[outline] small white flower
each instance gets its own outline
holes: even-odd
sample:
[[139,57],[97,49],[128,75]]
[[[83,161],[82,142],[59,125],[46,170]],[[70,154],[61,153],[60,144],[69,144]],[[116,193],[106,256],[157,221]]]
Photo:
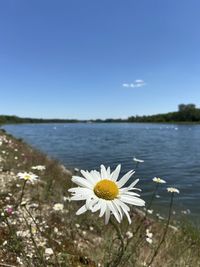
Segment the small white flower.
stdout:
[[148,228],[147,230],[146,228],[146,236],[150,238],[154,237],[153,236],[153,235]]
[[130,239],[133,237],[133,233],[129,231],[126,232],[126,236],[129,240]]
[[166,183],[166,181],[160,178],[156,177],[155,177],[151,180],[153,180],[153,182],[159,183],[163,183],[161,184]]
[[146,211],[150,214],[153,214],[153,209],[149,209]]
[[17,257],[17,263],[20,263],[18,264],[23,265],[23,263],[21,259],[19,258],[21,257]]
[[151,233],[149,229],[146,229],[146,241],[151,244],[152,244],[153,240],[152,241],[153,233]]
[[146,240],[149,244],[152,244],[153,240],[152,242],[152,239],[147,237]]
[[64,202],[69,201],[67,202],[71,202],[71,197],[66,197],[64,196],[63,198]]
[[176,188],[172,187],[168,187],[167,190],[168,192],[173,193],[178,193],[179,195],[180,191]]
[[140,163],[143,163],[144,161],[145,160],[138,159],[135,157],[134,156],[133,161]]
[[86,231],[82,231],[82,233],[85,237],[87,233]]
[[22,179],[26,181],[31,181],[29,182],[34,183],[38,178],[38,176],[30,172],[29,173],[25,172],[21,173],[21,172],[17,174],[17,177],[19,177],[19,179]]
[[53,248],[46,248],[45,250],[45,254],[49,256],[53,255],[54,253],[52,249]]
[[46,169],[46,167],[42,165],[36,165],[38,166],[34,166],[30,169],[42,171]]
[[118,165],[112,173],[109,166],[106,170],[105,165],[101,165],[101,169],[100,172],[94,170],[90,171],[85,171],[81,170],[81,174],[85,177],[75,176],[72,177],[72,181],[78,185],[79,187],[69,189],[68,191],[72,193],[71,200],[77,201],[81,201],[85,200],[86,202],[77,212],[76,214],[79,215],[89,210],[93,212],[100,211],[100,218],[105,214],[105,223],[107,224],[110,218],[111,212],[115,217],[119,224],[122,220],[124,213],[127,217],[130,224],[131,220],[129,213],[130,209],[127,204],[138,206],[144,206],[145,204],[144,200],[140,199],[140,195],[131,190],[139,190],[133,186],[135,186],[138,183],[139,179],[137,179],[128,186],[127,187],[123,187],[134,173],[133,169],[127,173],[120,179],[118,179],[121,168],[121,165]]
[[54,203],[53,210],[58,211],[62,211],[64,207],[65,206],[61,203],[56,203],[55,205]]

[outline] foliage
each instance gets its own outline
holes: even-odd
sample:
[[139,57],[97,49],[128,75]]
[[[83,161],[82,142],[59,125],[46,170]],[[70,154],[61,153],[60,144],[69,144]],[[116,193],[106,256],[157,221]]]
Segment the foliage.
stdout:
[[88,120],[66,119],[47,119],[25,118],[21,118],[16,116],[0,115],[0,124],[26,123],[73,123],[82,122],[87,123],[85,122],[102,123],[114,123],[135,122],[163,123],[178,122],[191,122],[195,123],[200,122],[200,109],[198,108],[193,104],[180,104],[178,107],[178,111],[174,112],[170,112],[165,114],[148,115],[140,116],[132,116],[127,119],[119,119],[121,118],[115,119],[110,118],[103,120],[104,119]]

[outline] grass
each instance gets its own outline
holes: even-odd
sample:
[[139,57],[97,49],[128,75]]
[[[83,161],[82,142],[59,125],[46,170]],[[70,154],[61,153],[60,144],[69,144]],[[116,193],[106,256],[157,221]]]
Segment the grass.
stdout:
[[[68,189],[72,186],[71,177],[74,171],[66,169],[56,161],[51,159],[22,141],[0,130],[0,140],[3,140],[0,150],[0,208],[1,212],[0,221],[0,266],[21,266],[40,267],[45,266],[60,267],[73,266],[71,267],[95,266],[116,267],[112,265],[120,254],[121,244],[119,236],[111,223],[105,226],[103,220],[96,215],[89,212],[77,217],[75,213],[81,204],[69,201]],[[166,221],[149,216],[145,217],[144,210],[132,209],[131,215],[133,224],[129,225],[125,219],[120,226],[120,232],[123,243],[128,250],[124,251],[119,267],[127,267],[134,266],[139,267],[148,265],[161,239],[166,226]],[[168,228],[167,235],[158,252],[151,267],[187,267],[196,267],[200,266],[200,231],[188,222],[175,222]],[[40,178],[36,184],[26,184],[23,199],[24,205],[18,205],[24,181],[17,179],[17,172],[31,171],[31,166],[46,165],[46,171],[34,171]],[[150,229],[153,234],[153,243],[149,244],[146,240],[146,229]],[[63,211],[57,211],[53,209],[55,203],[61,203],[65,205]],[[7,213],[7,207],[12,207],[14,211],[11,215]],[[51,249],[51,254],[47,253],[47,249]]]

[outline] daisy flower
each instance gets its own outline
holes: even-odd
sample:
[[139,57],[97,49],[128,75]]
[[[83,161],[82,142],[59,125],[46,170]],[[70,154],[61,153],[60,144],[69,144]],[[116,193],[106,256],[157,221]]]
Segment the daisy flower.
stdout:
[[153,234],[148,230],[150,229],[146,229],[146,241],[151,244],[152,244],[153,240],[152,241]]
[[64,205],[61,203],[56,203],[55,205],[54,203],[53,210],[58,211],[62,211],[64,209]]
[[140,163],[143,163],[144,161],[145,160],[138,159],[135,157],[134,156],[133,161]]
[[34,166],[30,169],[42,171],[46,169],[46,167],[42,165],[36,165],[38,166]]
[[176,188],[172,187],[168,187],[167,190],[168,192],[173,193],[178,193],[179,195],[180,191]]
[[160,178],[156,177],[155,176],[152,180],[154,181],[152,182],[161,183],[166,183],[166,181]]
[[131,190],[141,190],[133,187],[138,183],[139,179],[137,179],[128,186],[123,187],[134,173],[134,171],[132,170],[128,172],[120,179],[118,179],[121,168],[121,165],[118,165],[112,173],[109,166],[106,170],[105,165],[101,165],[101,169],[99,173],[97,170],[88,171],[80,170],[83,177],[75,176],[72,177],[72,181],[78,185],[79,187],[72,188],[68,190],[72,195],[71,200],[78,201],[86,201],[84,205],[76,212],[77,216],[89,210],[93,212],[100,211],[99,217],[102,217],[105,213],[105,224],[107,224],[110,218],[111,212],[119,223],[121,223],[124,213],[128,219],[129,223],[131,223],[130,215],[129,214],[130,208],[127,204],[138,206],[144,206],[145,204],[144,200],[140,199],[140,195]]
[[29,182],[34,183],[38,178],[38,176],[30,172],[29,173],[25,172],[21,173],[23,172],[21,172],[17,174],[17,177],[20,177],[18,178],[26,181],[31,181]]

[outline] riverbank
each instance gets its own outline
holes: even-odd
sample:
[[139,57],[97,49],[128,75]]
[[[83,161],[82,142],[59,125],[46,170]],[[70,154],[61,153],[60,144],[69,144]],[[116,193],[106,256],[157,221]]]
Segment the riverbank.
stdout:
[[[56,267],[75,266],[110,266],[106,263],[112,262],[118,252],[119,242],[112,224],[105,226],[103,219],[89,212],[80,216],[75,216],[76,210],[80,207],[80,203],[71,202],[69,196],[68,189],[73,186],[71,179],[72,175],[78,171],[68,170],[57,162],[31,147],[22,141],[11,136],[0,130],[0,206],[1,210],[0,233],[0,266],[52,266]],[[133,209],[131,215],[133,223],[129,226],[125,219],[120,227],[123,240],[125,245],[129,245],[127,250],[123,256],[123,260],[119,266],[147,266],[151,259],[161,239],[166,226],[166,221],[161,218],[154,218],[143,210]],[[200,265],[200,236],[199,231],[191,226],[175,222],[172,217],[167,235],[158,252],[152,266],[162,267],[169,266],[188,266],[195,267]],[[24,182],[17,177],[18,172],[32,172],[39,177],[38,182],[31,184],[27,183],[23,191]],[[152,242],[147,241],[146,233],[147,229],[152,233]],[[44,168],[32,169],[36,166],[43,166]]]

